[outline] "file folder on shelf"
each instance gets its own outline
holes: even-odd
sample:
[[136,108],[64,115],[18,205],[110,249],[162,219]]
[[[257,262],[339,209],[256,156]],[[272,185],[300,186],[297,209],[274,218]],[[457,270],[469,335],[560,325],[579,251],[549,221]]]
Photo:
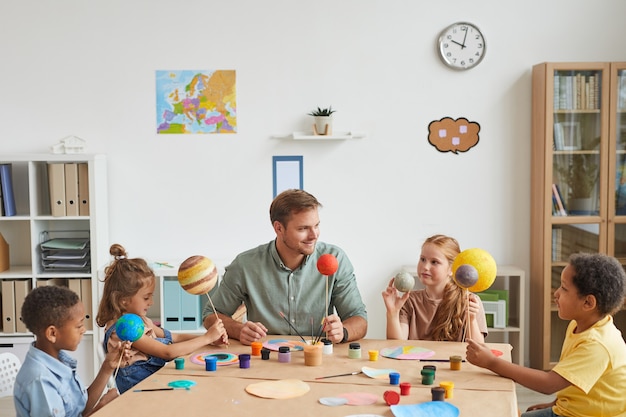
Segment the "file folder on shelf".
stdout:
[[66,216],[79,216],[79,205],[78,196],[79,192],[78,187],[78,165],[75,163],[67,163],[64,165],[65,173],[65,190],[66,212]]
[[80,279],[80,285],[81,289],[80,296],[81,300],[83,303],[85,311],[85,316],[84,325],[87,330],[93,330],[94,319],[92,316],[92,304],[91,279]]
[[14,280],[15,306],[15,321],[16,331],[25,333],[29,331],[26,326],[22,320],[21,312],[23,303],[25,298],[32,289],[32,284],[30,280]]
[[169,330],[181,330],[181,302],[180,293],[181,287],[177,280],[169,279],[164,279],[163,284],[163,304],[164,320],[165,322],[164,327]]
[[57,217],[66,216],[65,189],[65,163],[48,163],[48,176],[50,200],[51,211],[51,215]]
[[0,272],[8,270],[10,267],[9,245],[8,244],[0,232]]
[[79,210],[79,216],[87,216],[90,214],[89,205],[89,184],[88,163],[78,163],[78,188]]
[[15,198],[13,189],[12,170],[12,164],[0,164],[0,185],[1,191],[4,216],[14,216],[17,214],[16,211]]
[[5,333],[16,333],[15,318],[15,292],[14,285],[12,280],[2,280],[1,286],[2,318],[2,331]]

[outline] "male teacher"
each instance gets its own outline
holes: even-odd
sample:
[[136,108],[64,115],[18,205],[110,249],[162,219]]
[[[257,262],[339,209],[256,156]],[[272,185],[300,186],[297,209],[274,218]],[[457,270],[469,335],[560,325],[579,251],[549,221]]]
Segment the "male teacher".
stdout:
[[[334,343],[342,343],[362,339],[367,331],[367,312],[358,289],[353,267],[346,254],[337,246],[318,241],[320,224],[318,208],[323,207],[314,196],[302,190],[292,189],[280,193],[270,205],[270,218],[277,237],[272,241],[239,254],[227,268],[221,281],[209,294],[230,338],[237,339],[246,346],[269,335],[317,335],[321,332]],[[325,277],[317,269],[317,259],[328,252],[338,259],[338,268],[335,274]],[[216,319],[212,306],[208,302],[203,310],[204,326],[208,329]],[[242,322],[232,319],[232,315],[242,303],[246,304],[247,320]],[[327,298],[326,287],[329,293]]]

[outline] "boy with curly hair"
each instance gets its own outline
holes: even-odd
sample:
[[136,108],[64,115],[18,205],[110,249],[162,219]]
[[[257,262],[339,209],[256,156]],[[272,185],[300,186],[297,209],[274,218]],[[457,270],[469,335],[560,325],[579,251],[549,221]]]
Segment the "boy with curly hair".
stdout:
[[612,315],[622,307],[626,293],[626,275],[622,266],[615,258],[601,254],[588,254],[578,253],[570,256],[568,263],[561,273],[560,287],[554,293],[559,318],[570,321],[562,348],[559,362],[548,372],[523,367],[495,357],[485,345],[468,340],[467,359],[470,363],[483,367],[533,390],[546,394],[556,393],[555,402],[531,406],[521,417],[536,417],[571,416],[580,417],[603,416],[626,416],[626,402],[623,396],[626,391],[626,346],[620,332],[614,324]]
[[116,349],[108,353],[91,387],[85,388],[76,371],[77,362],[65,350],[76,351],[85,331],[85,309],[77,294],[65,287],[53,286],[42,286],[32,290],[24,300],[21,312],[22,318],[26,326],[35,336],[35,341],[30,347],[26,357],[16,377],[14,388],[14,403],[18,417],[27,416],[47,417],[52,416],[87,416],[119,395],[116,390],[111,390],[100,398],[124,348],[124,354],[128,352],[128,344],[119,344]]

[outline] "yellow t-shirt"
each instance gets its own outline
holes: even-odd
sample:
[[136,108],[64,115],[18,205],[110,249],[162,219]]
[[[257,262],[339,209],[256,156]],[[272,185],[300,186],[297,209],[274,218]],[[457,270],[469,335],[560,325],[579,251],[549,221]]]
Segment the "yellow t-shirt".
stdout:
[[553,410],[557,415],[567,417],[613,417],[626,416],[626,401],[623,396],[626,391],[626,344],[622,338],[621,332],[615,327],[611,316],[607,316],[596,323],[590,328],[579,334],[574,333],[577,324],[572,320],[568,326],[559,361],[552,370],[570,382],[572,385],[558,392],[556,403]]

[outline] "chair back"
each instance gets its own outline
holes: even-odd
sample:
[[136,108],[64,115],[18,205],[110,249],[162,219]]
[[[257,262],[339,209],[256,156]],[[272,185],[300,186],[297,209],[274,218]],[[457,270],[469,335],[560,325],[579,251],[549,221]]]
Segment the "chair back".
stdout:
[[0,398],[13,395],[13,388],[17,374],[21,365],[19,358],[14,354],[10,352],[0,353]]

